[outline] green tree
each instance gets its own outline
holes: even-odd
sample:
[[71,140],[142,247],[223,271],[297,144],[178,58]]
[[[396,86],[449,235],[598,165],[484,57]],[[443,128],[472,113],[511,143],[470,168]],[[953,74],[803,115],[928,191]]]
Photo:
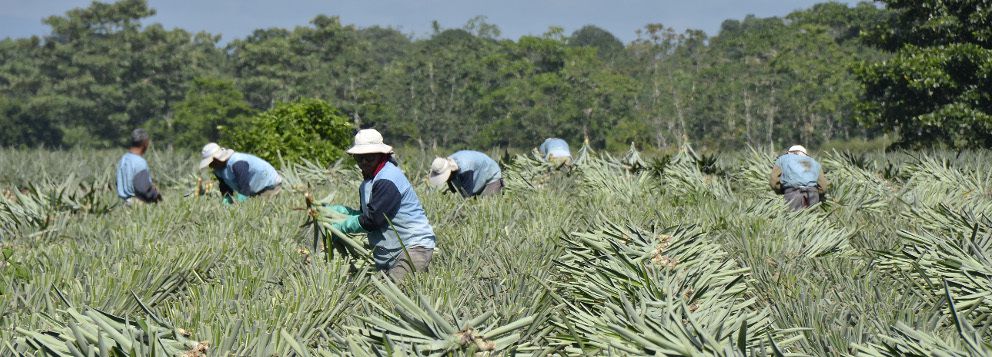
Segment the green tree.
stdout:
[[595,49],[588,47],[570,47],[560,33],[554,29],[546,37],[524,36],[516,43],[503,43],[504,49],[509,51],[499,66],[502,85],[486,93],[478,102],[481,118],[492,118],[483,127],[476,141],[488,145],[507,145],[519,147],[534,147],[549,136],[561,137],[578,144],[587,133],[596,147],[625,148],[631,134],[643,138],[643,132],[630,125],[622,127],[629,130],[616,130],[619,123],[634,121],[632,108],[637,86],[637,82],[605,65],[596,55]]
[[221,130],[221,142],[239,151],[251,153],[279,166],[279,157],[286,163],[297,162],[301,159],[317,160],[324,163],[330,163],[342,157],[346,148],[350,146],[354,129],[347,117],[342,114],[340,110],[319,99],[302,99],[292,102],[278,103],[270,110],[240,121]]
[[501,35],[501,31],[497,25],[488,22],[488,17],[480,15],[469,19],[463,27],[463,29],[477,37],[486,39],[495,40]]
[[27,39],[7,39],[0,41],[0,146],[22,146],[31,147],[44,145],[53,146],[62,146],[62,133],[56,121],[49,119],[60,115],[56,111],[61,106],[51,105],[53,98],[38,95],[41,89],[49,85],[41,72],[39,38],[34,37]]
[[992,16],[992,4],[986,0],[941,1],[937,0],[910,1],[896,0],[884,0],[885,5],[895,13],[891,17],[874,28],[868,37],[871,42],[880,48],[895,52],[892,58],[885,61],[865,63],[856,70],[865,87],[865,95],[860,107],[864,123],[897,132],[900,138],[896,146],[914,147],[944,144],[955,148],[980,147],[992,147],[992,27],[988,24]]
[[409,39],[395,30],[379,28],[359,29],[352,25],[343,25],[338,17],[320,15],[311,20],[311,26],[301,26],[290,31],[283,29],[257,30],[246,39],[233,41],[229,46],[234,74],[248,101],[257,109],[268,109],[276,102],[312,97],[332,101],[357,125],[363,125],[367,116],[380,122],[388,120],[395,112],[380,94],[383,73],[392,61],[403,56],[407,51]]
[[247,100],[255,109],[269,109],[278,101],[288,101],[299,95],[295,90],[310,72],[306,70],[305,61],[292,50],[291,32],[284,29],[258,29],[246,38],[232,41],[227,48],[230,53],[230,66]]
[[95,2],[88,7],[70,10],[63,16],[50,16],[43,21],[52,28],[50,34],[41,38],[13,41],[1,46],[0,78],[6,78],[0,85],[0,94],[10,99],[4,106],[4,118],[0,120],[15,125],[29,123],[24,134],[31,136],[29,145],[78,145],[108,147],[124,143],[127,131],[167,116],[173,104],[182,99],[190,79],[203,73],[215,70],[222,64],[223,57],[215,45],[218,37],[202,34],[192,35],[182,30],[166,30],[160,25],[141,26],[141,20],[155,14],[144,0],[123,0],[113,3]]
[[[636,40],[626,46],[610,33],[591,24],[567,36],[561,27],[552,27],[543,35],[501,40],[498,28],[480,15],[459,28],[444,29],[435,21],[432,37],[417,40],[394,29],[343,24],[338,17],[318,15],[305,27],[260,29],[219,49],[217,35],[163,29],[162,25],[142,23],[154,13],[145,0],[123,0],[111,3],[98,3],[45,19],[52,31],[48,36],[0,41],[0,139],[3,145],[114,146],[136,125],[156,129],[156,141],[191,147],[226,136],[215,127],[248,122],[234,119],[253,110],[269,110],[278,103],[313,97],[334,104],[353,127],[376,127],[398,144],[419,141],[455,148],[493,145],[531,147],[547,136],[559,136],[578,143],[586,133],[595,147],[623,150],[633,141],[667,148],[689,141],[703,148],[733,148],[745,144],[778,146],[798,140],[811,145],[839,137],[874,135],[883,127],[900,127],[874,120],[869,130],[851,117],[864,85],[848,71],[851,64],[866,60],[879,63],[892,56],[861,42],[867,38],[888,51],[916,45],[922,55],[897,57],[877,73],[876,92],[886,96],[900,93],[887,83],[905,81],[928,92],[906,100],[867,100],[865,113],[931,113],[924,106],[939,102],[940,115],[920,118],[940,124],[903,126],[937,138],[982,127],[988,101],[986,28],[981,27],[987,8],[972,0],[934,7],[935,18],[912,9],[901,14],[865,3],[854,6],[827,2],[785,16],[725,21],[718,35],[710,37],[697,29],[678,32],[658,24],[647,25]],[[919,71],[915,62],[939,62],[946,71]],[[901,1],[889,1],[895,9],[913,7]],[[878,25],[872,36],[861,36],[865,29]]]
[[157,136],[161,136],[164,143],[178,147],[194,148],[220,139],[220,129],[236,122],[243,117],[252,115],[254,111],[244,99],[243,95],[236,87],[233,81],[229,79],[212,77],[194,79],[184,99],[175,105],[173,117],[161,122],[156,131]]
[[395,129],[412,125],[418,129],[409,136],[430,141],[449,147],[473,143],[485,118],[479,116],[477,104],[480,98],[500,85],[502,75],[506,73],[504,55],[500,53],[501,43],[495,40],[477,37],[463,29],[440,30],[429,39],[419,41],[413,45],[408,57],[388,68],[384,80],[385,91],[389,96],[386,105],[396,110],[397,119],[386,124]]
[[[628,48],[628,62],[626,72],[630,77],[641,79],[643,89],[638,97],[635,110],[642,119],[647,138],[646,142],[651,142],[660,147],[683,144],[685,140],[697,137],[692,133],[693,125],[707,123],[697,116],[693,106],[699,96],[708,94],[699,90],[702,86],[699,82],[703,77],[701,73],[706,37],[702,31],[694,30],[677,33],[672,29],[659,24],[650,24],[638,32],[638,38]],[[716,139],[711,130],[705,135],[711,139]]]
[[126,133],[149,120],[164,117],[172,103],[181,100],[185,92],[185,84],[197,74],[200,64],[191,61],[198,56],[192,55],[193,49],[203,49],[202,42],[207,42],[212,49],[215,39],[208,36],[193,37],[183,30],[166,31],[160,24],[141,28],[140,20],[155,14],[154,10],[148,7],[145,0],[124,0],[107,4],[96,2],[85,8],[71,10],[64,16],[53,16],[44,20],[52,29],[43,46],[43,72],[55,85],[46,90],[64,107],[60,111],[68,115],[61,118],[49,118],[63,125],[68,143],[110,146],[122,143]]
[[572,33],[568,40],[568,45],[579,47],[586,46],[595,48],[600,58],[606,61],[611,61],[617,56],[623,53],[624,47],[623,43],[610,32],[594,25],[586,25]]
[[364,54],[375,62],[378,66],[386,66],[402,58],[407,55],[410,49],[412,42],[410,37],[395,29],[376,26],[358,29],[358,34],[362,40],[369,44],[369,52]]

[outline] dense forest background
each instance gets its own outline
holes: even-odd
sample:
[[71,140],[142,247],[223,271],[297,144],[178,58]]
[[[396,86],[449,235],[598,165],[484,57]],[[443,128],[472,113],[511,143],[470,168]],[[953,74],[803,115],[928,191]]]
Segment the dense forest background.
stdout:
[[[111,147],[121,145],[132,128],[145,127],[153,132],[157,145],[196,149],[209,140],[219,140],[251,122],[244,120],[284,103],[313,97],[324,101],[358,127],[376,127],[393,143],[464,147],[532,147],[548,136],[559,136],[576,143],[588,135],[594,148],[621,149],[634,142],[646,147],[669,148],[688,142],[711,149],[803,143],[814,147],[833,140],[869,139],[899,129],[900,123],[884,120],[884,104],[865,105],[883,75],[876,64],[898,55],[900,31],[878,31],[878,27],[916,16],[895,6],[822,4],[781,17],[727,20],[712,38],[698,29],[678,32],[662,24],[645,24],[634,42],[623,43],[610,33],[591,24],[570,34],[553,26],[542,36],[525,36],[515,40],[501,38],[499,28],[478,16],[459,28],[443,28],[436,22],[430,38],[415,38],[388,27],[355,27],[334,16],[317,15],[307,27],[262,29],[221,46],[219,35],[188,32],[142,21],[155,13],[144,0],[124,0],[113,3],[97,3],[43,20],[52,30],[47,36],[0,40],[0,146]],[[920,138],[939,137],[941,132],[920,132]],[[884,87],[875,97],[892,94]]]

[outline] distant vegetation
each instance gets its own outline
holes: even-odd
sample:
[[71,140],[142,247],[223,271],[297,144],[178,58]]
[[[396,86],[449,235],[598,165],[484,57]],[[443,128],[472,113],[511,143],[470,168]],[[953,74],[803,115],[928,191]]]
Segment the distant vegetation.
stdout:
[[477,16],[461,28],[443,28],[436,23],[432,36],[414,39],[392,28],[345,25],[336,17],[319,15],[304,27],[259,29],[249,36],[219,46],[219,35],[172,30],[144,21],[155,12],[142,0],[124,0],[113,3],[97,3],[43,20],[52,30],[45,36],[0,41],[0,146],[109,147],[120,145],[126,133],[138,125],[152,129],[158,144],[192,150],[210,139],[232,144],[226,135],[243,128],[232,124],[280,104],[309,97],[325,101],[358,127],[376,126],[392,143],[433,143],[446,147],[533,146],[546,136],[560,136],[576,143],[587,134],[593,147],[622,150],[633,140],[643,146],[673,149],[688,141],[701,148],[719,149],[753,145],[784,146],[798,141],[814,147],[827,142],[874,138],[891,131],[900,145],[992,146],[990,34],[988,1],[956,1],[954,7],[938,1],[882,1],[886,6],[825,3],[781,17],[726,20],[713,37],[697,30],[678,32],[661,24],[646,24],[627,45],[605,30],[591,25],[569,34],[554,26],[542,35],[502,40],[498,27]]

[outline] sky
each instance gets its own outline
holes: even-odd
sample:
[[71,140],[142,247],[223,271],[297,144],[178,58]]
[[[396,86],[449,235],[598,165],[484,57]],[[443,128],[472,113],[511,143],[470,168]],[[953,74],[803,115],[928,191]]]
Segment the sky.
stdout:
[[[794,10],[807,8],[823,0],[533,0],[149,0],[150,5],[158,13],[145,23],[161,23],[167,28],[182,28],[192,32],[204,31],[222,35],[221,43],[244,37],[257,28],[305,26],[318,14],[339,15],[343,23],[364,27],[376,25],[395,28],[405,33],[419,37],[430,36],[432,20],[437,20],[443,28],[459,28],[475,16],[482,15],[501,29],[503,38],[516,39],[523,35],[541,35],[551,26],[562,26],[567,34],[589,23],[606,29],[626,43],[636,38],[636,30],[650,23],[660,23],[680,31],[687,29],[701,29],[714,36],[725,19],[741,19],[750,14],[761,17],[782,16]],[[62,15],[69,9],[88,6],[91,0],[0,0],[0,38],[43,35],[49,32],[41,19],[53,15]],[[841,0],[847,4],[856,4],[855,0]]]

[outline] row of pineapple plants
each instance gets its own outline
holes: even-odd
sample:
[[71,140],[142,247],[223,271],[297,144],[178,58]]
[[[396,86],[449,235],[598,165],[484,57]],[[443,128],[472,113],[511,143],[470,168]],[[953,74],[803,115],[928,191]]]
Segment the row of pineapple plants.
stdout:
[[[225,210],[211,194],[172,199],[154,209],[87,211],[59,208],[68,224],[43,240],[23,234],[4,241],[14,253],[4,259],[1,331],[7,353],[49,352],[36,337],[65,344],[56,351],[89,354],[210,353],[243,355],[522,354],[743,354],[884,355],[927,354],[972,355],[989,353],[990,244],[988,154],[981,152],[956,158],[945,154],[897,154],[873,157],[830,152],[820,156],[835,186],[824,204],[808,212],[790,213],[765,186],[772,154],[758,149],[719,157],[700,155],[688,147],[668,157],[644,159],[636,150],[615,157],[583,148],[571,167],[549,167],[532,155],[520,156],[507,165],[509,193],[497,199],[466,200],[417,187],[440,238],[432,270],[397,286],[368,268],[361,236],[349,237],[331,231],[327,223],[336,217],[319,208],[332,201],[355,204],[358,175],[353,169],[306,164],[283,169],[292,189],[278,198]],[[166,189],[180,196],[195,190],[195,181],[185,177]],[[164,331],[169,348],[148,338],[151,330]],[[110,329],[95,324],[92,315],[119,322]],[[413,179],[422,163],[403,162]],[[57,192],[59,186],[47,184],[39,190]],[[335,255],[335,242],[350,247]],[[75,328],[95,338],[75,337]]]

